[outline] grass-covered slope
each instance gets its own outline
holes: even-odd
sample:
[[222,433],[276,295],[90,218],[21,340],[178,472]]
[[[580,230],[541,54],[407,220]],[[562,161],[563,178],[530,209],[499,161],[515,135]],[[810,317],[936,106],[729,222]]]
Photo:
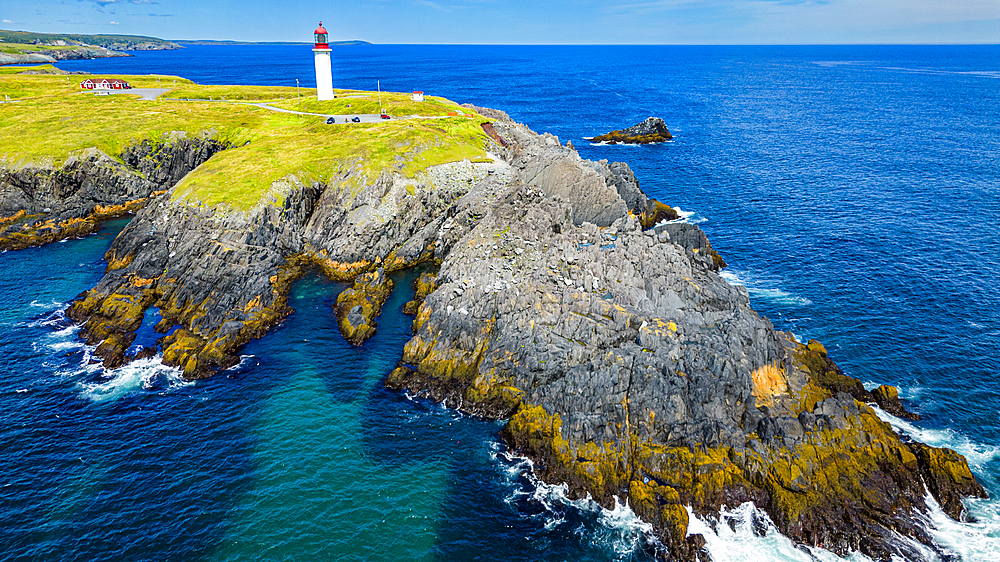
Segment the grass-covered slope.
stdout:
[[[0,102],[9,98],[14,103],[0,103],[0,165],[18,167],[31,164],[59,166],[72,155],[91,147],[117,158],[125,147],[147,141],[161,143],[181,135],[210,137],[236,147],[217,154],[177,185],[172,196],[212,206],[222,204],[237,210],[249,209],[270,192],[274,181],[293,175],[303,182],[317,181],[326,182],[335,176],[359,186],[375,179],[384,169],[410,177],[429,166],[468,159],[484,160],[487,138],[480,125],[482,118],[448,100],[433,97],[422,103],[412,102],[406,94],[382,93],[382,108],[395,118],[375,123],[326,124],[324,115],[372,114],[380,111],[377,92],[340,91],[335,101],[317,102],[314,89],[248,86],[201,86],[184,79],[167,76],[100,76],[94,78],[124,78],[136,88],[166,88],[171,90],[156,100],[142,100],[131,94],[100,96],[79,89],[80,76],[27,75],[22,68],[0,70]],[[258,104],[316,115],[276,112]]]

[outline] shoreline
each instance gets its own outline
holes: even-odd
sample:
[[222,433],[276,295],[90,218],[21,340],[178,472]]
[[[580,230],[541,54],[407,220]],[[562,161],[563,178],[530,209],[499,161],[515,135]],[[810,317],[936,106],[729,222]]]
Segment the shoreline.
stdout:
[[[286,312],[287,286],[309,264],[318,264],[329,277],[348,281],[370,271],[403,269],[427,261],[440,262],[435,287],[418,306],[411,340],[389,382],[480,415],[511,418],[505,437],[537,461],[545,481],[566,481],[574,497],[589,493],[604,505],[614,496],[627,497],[676,555],[691,559],[703,545],[687,538],[687,504],[703,515],[741,496],[764,504],[782,531],[801,543],[832,545],[836,553],[878,536],[878,529],[898,527],[917,533],[903,513],[920,506],[913,494],[921,470],[939,479],[943,466],[954,467],[953,491],[941,479],[941,503],[955,514],[954,493],[973,492],[958,461],[942,450],[906,446],[877,420],[856,380],[843,376],[821,344],[794,342],[752,311],[746,293],[722,281],[707,238],[699,228],[681,223],[648,230],[637,218],[650,204],[627,164],[586,161],[552,135],[534,133],[495,110],[476,108],[507,143],[492,162],[457,162],[427,169],[416,181],[382,168],[375,180],[350,170],[337,181],[360,181],[357,193],[327,182],[289,182],[274,201],[263,199],[249,209],[217,217],[211,209],[163,198],[139,214],[109,250],[109,269],[101,283],[74,307],[73,314],[107,357],[124,347],[136,321],[154,303],[178,330],[163,340],[164,357],[194,379],[224,365],[244,341],[262,336]],[[871,493],[886,503],[867,528],[828,528],[827,521],[857,509],[854,484],[862,486],[872,478],[882,486]],[[198,287],[207,274],[220,290],[215,298]],[[783,465],[778,450],[794,450],[804,459]],[[843,454],[856,461],[833,469],[825,463]],[[868,542],[869,554],[884,558],[886,544]],[[240,149],[226,146],[222,159]],[[872,460],[891,455],[884,466]]]

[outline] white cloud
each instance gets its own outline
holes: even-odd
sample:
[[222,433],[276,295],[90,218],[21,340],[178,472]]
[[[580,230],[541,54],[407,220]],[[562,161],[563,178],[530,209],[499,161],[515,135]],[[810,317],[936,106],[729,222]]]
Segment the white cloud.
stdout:
[[429,0],[415,0],[415,3],[433,8],[441,11],[450,12],[450,9],[441,5],[436,2]]
[[16,23],[13,20],[4,19],[3,18],[2,23]]
[[108,22],[113,25],[119,25],[120,23],[121,22],[113,21]]

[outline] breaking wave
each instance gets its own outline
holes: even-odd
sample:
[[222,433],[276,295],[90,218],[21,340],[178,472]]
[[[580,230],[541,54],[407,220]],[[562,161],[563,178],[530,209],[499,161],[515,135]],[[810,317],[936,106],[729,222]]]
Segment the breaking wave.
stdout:
[[182,377],[179,369],[161,364],[162,355],[134,361],[116,369],[106,369],[100,360],[94,356],[95,346],[85,344],[78,336],[81,326],[72,323],[64,316],[65,303],[54,303],[50,312],[23,324],[29,327],[42,327],[51,330],[32,345],[35,350],[49,356],[44,365],[53,367],[56,375],[65,379],[78,379],[76,385],[80,390],[81,397],[96,402],[114,400],[136,392],[154,392],[161,393],[193,384]]
[[812,301],[807,298],[795,295],[779,288],[768,286],[769,284],[754,279],[743,273],[738,274],[729,269],[725,269],[720,274],[728,283],[745,287],[748,293],[752,299],[760,299],[781,305],[798,307],[812,305]]
[[897,433],[934,447],[945,447],[953,449],[966,457],[972,470],[977,473],[983,471],[988,463],[1000,457],[1000,447],[986,445],[974,442],[967,437],[948,428],[940,429],[922,428],[909,421],[894,416],[874,405],[871,405],[879,418],[890,424]]
[[511,491],[504,501],[526,516],[539,521],[545,530],[550,532],[559,528],[567,528],[591,546],[603,549],[612,560],[632,560],[638,555],[652,555],[664,548],[652,534],[652,526],[635,515],[627,501],[623,503],[616,496],[614,508],[605,508],[592,499],[589,494],[584,498],[570,499],[567,484],[548,484],[538,479],[534,474],[532,461],[525,457],[514,455],[507,451],[495,450],[491,456],[503,465],[504,477]]
[[179,369],[162,365],[160,355],[150,358],[137,360],[116,369],[105,370],[102,366],[98,365],[101,371],[97,380],[78,383],[82,391],[82,396],[94,402],[99,402],[118,399],[126,395],[141,391],[162,393],[178,388],[195,384],[183,378]]

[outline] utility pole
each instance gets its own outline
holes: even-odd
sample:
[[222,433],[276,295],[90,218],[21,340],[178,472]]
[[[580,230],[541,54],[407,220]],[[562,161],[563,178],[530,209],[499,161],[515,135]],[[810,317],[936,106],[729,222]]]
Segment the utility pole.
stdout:
[[301,106],[301,100],[299,90],[299,79],[296,79],[296,84],[297,100],[298,105]]
[[380,115],[384,114],[383,108],[382,105],[382,100],[380,90],[380,80],[377,80],[377,86],[379,98],[380,110]]

